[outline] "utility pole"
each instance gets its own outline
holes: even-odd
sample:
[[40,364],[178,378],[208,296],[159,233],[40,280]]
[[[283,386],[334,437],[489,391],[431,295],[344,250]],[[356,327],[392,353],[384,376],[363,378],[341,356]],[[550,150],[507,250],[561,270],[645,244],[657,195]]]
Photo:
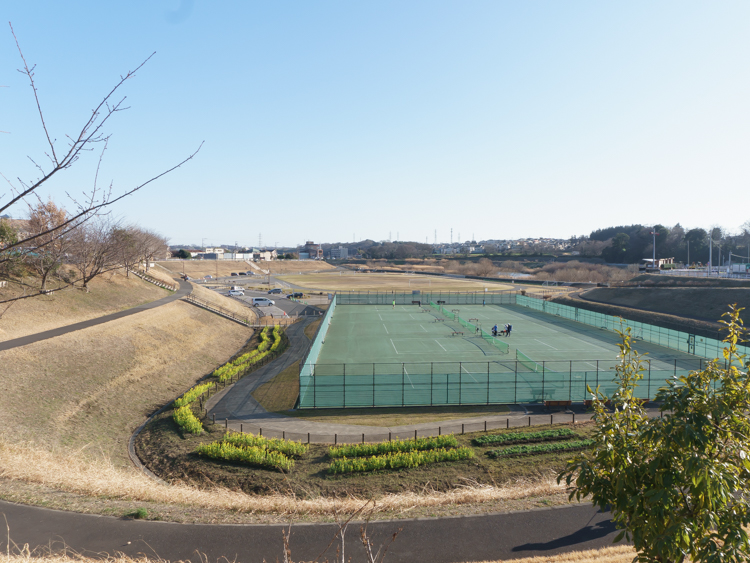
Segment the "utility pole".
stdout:
[[712,267],[712,233],[710,229],[709,232],[709,241],[710,245],[709,250],[709,256],[708,273],[709,277],[711,275]]
[[659,235],[656,231],[654,226],[653,230],[650,234],[654,235],[653,236],[653,255],[652,268],[656,267],[656,241],[655,237]]
[[687,242],[687,263],[688,267],[690,266],[689,253],[689,239]]
[[450,238],[450,242],[452,246],[453,243],[453,230],[451,227]]
[[[437,242],[437,239],[436,228],[434,231],[434,243],[436,246]],[[750,257],[750,244],[749,246],[749,255]],[[750,258],[749,257],[749,262],[750,262]]]

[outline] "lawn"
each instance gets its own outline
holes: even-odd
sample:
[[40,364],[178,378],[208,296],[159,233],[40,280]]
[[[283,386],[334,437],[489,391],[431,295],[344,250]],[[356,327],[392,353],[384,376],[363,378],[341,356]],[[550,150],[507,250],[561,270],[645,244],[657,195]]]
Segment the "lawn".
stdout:
[[305,288],[326,291],[411,291],[415,290],[430,291],[482,291],[487,287],[490,291],[509,290],[513,287],[508,284],[439,276],[414,275],[390,273],[352,273],[341,271],[337,272],[278,276],[280,280]]
[[258,401],[263,408],[270,412],[278,412],[287,411],[294,408],[295,403],[299,394],[299,361],[297,361],[252,392],[252,396]]

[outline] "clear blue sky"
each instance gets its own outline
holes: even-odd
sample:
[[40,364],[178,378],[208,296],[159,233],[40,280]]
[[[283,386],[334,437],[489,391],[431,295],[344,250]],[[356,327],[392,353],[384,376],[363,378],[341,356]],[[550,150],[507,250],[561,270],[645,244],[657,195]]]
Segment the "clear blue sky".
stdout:
[[[750,175],[750,32],[750,2],[454,1],[349,1],[219,2],[163,0],[120,2],[29,2],[5,3],[0,43],[0,127],[0,170],[6,177],[30,179],[35,173],[26,156],[44,161],[44,140],[7,22],[12,22],[28,61],[37,64],[36,77],[49,126],[59,140],[72,133],[117,78],[156,50],[156,55],[124,90],[131,108],[111,123],[112,140],[100,177],[122,191],[172,165],[206,141],[196,160],[118,205],[115,212],[123,220],[158,230],[174,243],[248,244],[293,245],[308,239],[326,242],[394,238],[432,242],[436,228],[439,241],[471,238],[568,237],[611,225],[656,222],[705,227],[716,223],[733,229],[750,218],[747,206]],[[80,193],[91,185],[97,157],[89,155],[48,187],[53,198],[65,204],[65,192]]]

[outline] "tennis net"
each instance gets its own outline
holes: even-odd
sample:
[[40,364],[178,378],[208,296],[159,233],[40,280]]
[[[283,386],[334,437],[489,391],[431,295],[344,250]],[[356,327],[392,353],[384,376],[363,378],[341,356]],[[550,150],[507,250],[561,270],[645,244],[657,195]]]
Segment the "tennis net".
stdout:
[[509,353],[509,348],[508,344],[500,340],[496,337],[490,334],[480,327],[464,319],[450,311],[441,305],[438,305],[433,302],[430,302],[430,306],[441,312],[447,318],[458,322],[465,328],[472,330],[476,334],[480,335],[483,339],[492,344],[502,353],[506,354]]
[[525,367],[532,372],[539,373],[543,371],[542,366],[532,360],[522,352],[516,348],[516,361]]

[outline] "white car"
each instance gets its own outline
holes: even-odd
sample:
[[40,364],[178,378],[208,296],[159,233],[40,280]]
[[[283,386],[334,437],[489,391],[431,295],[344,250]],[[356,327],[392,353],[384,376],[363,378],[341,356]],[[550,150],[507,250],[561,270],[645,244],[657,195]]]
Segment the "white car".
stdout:
[[252,304],[257,307],[264,306],[270,306],[275,305],[275,301],[262,297],[256,297],[252,299]]
[[229,296],[233,296],[237,297],[240,296],[244,296],[244,291],[242,290],[237,290],[233,289],[229,291]]

